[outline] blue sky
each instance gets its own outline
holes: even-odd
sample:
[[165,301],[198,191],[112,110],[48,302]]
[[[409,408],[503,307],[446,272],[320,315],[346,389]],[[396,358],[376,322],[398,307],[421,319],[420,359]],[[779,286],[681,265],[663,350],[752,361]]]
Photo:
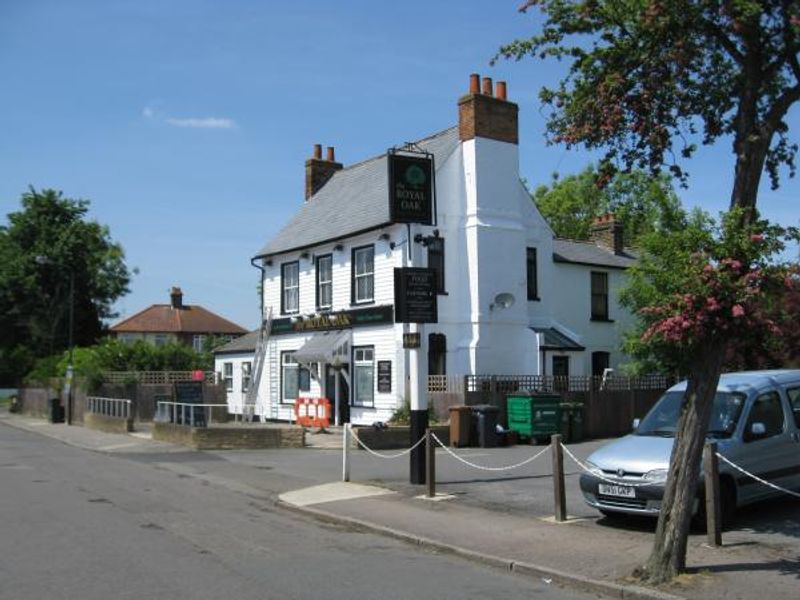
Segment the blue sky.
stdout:
[[[0,17],[0,215],[18,208],[19,198],[29,185],[62,189],[67,196],[91,199],[91,216],[110,227],[112,236],[124,246],[130,267],[139,267],[129,294],[115,306],[122,317],[168,298],[169,287],[181,285],[186,303],[199,303],[249,328],[258,321],[257,272],[248,261],[303,202],[304,163],[315,143],[336,146],[337,159],[347,164],[384,152],[388,147],[424,136],[456,123],[456,99],[466,91],[471,71],[509,81],[509,97],[520,104],[521,174],[533,185],[548,182],[554,170],[566,175],[581,169],[594,158],[584,151],[545,146],[537,90],[556,81],[564,65],[531,61],[487,65],[501,43],[532,33],[536,17],[517,14],[518,0],[377,2],[364,0],[281,2],[233,0],[118,1],[110,0],[1,0]],[[685,204],[716,212],[727,207],[731,177],[730,143],[724,140],[715,148],[704,148],[687,166],[691,176],[689,189],[679,191]],[[781,189],[772,193],[766,184],[759,201],[764,216],[784,224],[798,224],[799,181],[785,179]],[[796,106],[789,118],[793,130],[800,128],[800,112]]]

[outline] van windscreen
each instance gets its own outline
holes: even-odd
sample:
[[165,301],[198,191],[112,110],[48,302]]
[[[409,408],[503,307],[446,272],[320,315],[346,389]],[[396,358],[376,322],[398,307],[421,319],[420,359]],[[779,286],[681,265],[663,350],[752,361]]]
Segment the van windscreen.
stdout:
[[[680,391],[666,392],[641,421],[635,433],[637,435],[643,435],[673,437],[676,431],[684,392]],[[717,392],[714,398],[708,432],[709,436],[726,438],[731,436],[734,432],[746,398],[742,393]]]

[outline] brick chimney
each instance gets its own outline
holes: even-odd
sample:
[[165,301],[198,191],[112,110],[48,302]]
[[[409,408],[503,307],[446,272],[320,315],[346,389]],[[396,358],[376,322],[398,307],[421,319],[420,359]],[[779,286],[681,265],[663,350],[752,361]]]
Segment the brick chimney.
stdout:
[[320,144],[315,144],[312,158],[305,161],[305,199],[307,201],[322,188],[333,175],[337,171],[342,169],[343,165],[335,161],[335,151],[333,147],[328,147],[326,159],[322,160],[322,148]]
[[609,213],[596,217],[590,229],[590,240],[598,245],[613,251],[616,255],[624,254],[623,243],[624,239],[623,224],[616,222],[614,214]]
[[518,145],[518,105],[507,100],[507,89],[506,82],[498,81],[494,95],[491,78],[483,77],[482,85],[478,74],[470,74],[469,93],[458,100],[459,110],[459,134],[461,141],[467,141],[479,137],[487,138]]
[[171,307],[174,309],[179,309],[183,308],[182,297],[183,296],[182,291],[180,287],[172,287],[170,293]]

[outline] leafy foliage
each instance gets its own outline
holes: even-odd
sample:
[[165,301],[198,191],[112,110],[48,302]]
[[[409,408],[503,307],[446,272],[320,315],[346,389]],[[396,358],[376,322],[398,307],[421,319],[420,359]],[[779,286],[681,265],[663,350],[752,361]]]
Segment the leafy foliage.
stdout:
[[8,224],[0,228],[0,331],[0,381],[12,384],[29,370],[35,359],[57,353],[68,346],[68,321],[71,279],[74,281],[74,340],[76,344],[87,345],[97,341],[104,331],[103,320],[114,316],[111,308],[115,300],[128,292],[130,274],[125,264],[123,251],[120,245],[112,241],[107,227],[86,219],[89,205],[88,201],[65,198],[54,190],[37,191],[32,188],[21,197],[21,210],[8,214]]
[[786,301],[800,294],[799,265],[775,262],[787,241],[796,241],[799,235],[795,229],[786,230],[759,220],[744,228],[740,228],[738,210],[724,215],[720,226],[698,212],[684,229],[669,236],[651,235],[644,238],[644,252],[638,264],[631,269],[628,283],[621,296],[623,303],[639,316],[639,328],[626,338],[626,352],[646,360],[650,359],[672,372],[685,375],[710,340],[723,341],[731,363],[741,353],[771,356],[777,361],[797,354],[792,334],[785,340],[784,334],[793,332],[795,317]]
[[560,179],[555,175],[550,186],[540,186],[532,194],[534,202],[557,236],[572,239],[588,239],[593,218],[613,212],[617,221],[623,224],[626,246],[637,246],[640,237],[654,231],[670,231],[680,228],[685,218],[679,199],[673,190],[668,176],[662,175],[654,177],[640,170],[635,170],[629,173],[617,173],[608,184],[602,187],[597,185],[601,174],[591,165],[579,173]]
[[[132,343],[123,342],[113,338],[106,338],[101,343],[92,346],[75,348],[73,352],[73,364],[76,376],[88,380],[91,388],[102,382],[103,371],[170,371],[213,370],[213,355],[210,348],[203,352],[196,352],[186,344],[174,343],[157,346],[138,340]],[[65,375],[69,353],[64,352],[59,354],[39,359],[34,368],[25,379],[30,382],[40,382]]]
[[731,202],[746,208],[754,207],[761,172],[765,167],[775,188],[778,184],[780,165],[787,165],[792,176],[797,146],[789,141],[785,117],[790,106],[800,98],[800,4],[767,0],[647,0],[636,2],[621,0],[526,0],[520,10],[538,7],[545,21],[537,35],[502,46],[498,56],[520,59],[526,56],[569,60],[569,73],[556,88],[543,88],[539,97],[551,110],[548,122],[549,141],[607,150],[601,171],[608,181],[616,168],[640,168],[657,173],[665,163],[678,178],[686,176],[679,159],[692,157],[699,143],[712,144],[722,136],[732,136],[739,166]]

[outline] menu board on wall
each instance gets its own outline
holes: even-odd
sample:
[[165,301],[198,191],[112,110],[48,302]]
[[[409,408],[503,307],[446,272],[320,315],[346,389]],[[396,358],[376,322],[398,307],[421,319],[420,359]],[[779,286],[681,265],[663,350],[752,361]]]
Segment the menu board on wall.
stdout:
[[377,361],[377,388],[379,393],[390,393],[392,390],[392,361]]

